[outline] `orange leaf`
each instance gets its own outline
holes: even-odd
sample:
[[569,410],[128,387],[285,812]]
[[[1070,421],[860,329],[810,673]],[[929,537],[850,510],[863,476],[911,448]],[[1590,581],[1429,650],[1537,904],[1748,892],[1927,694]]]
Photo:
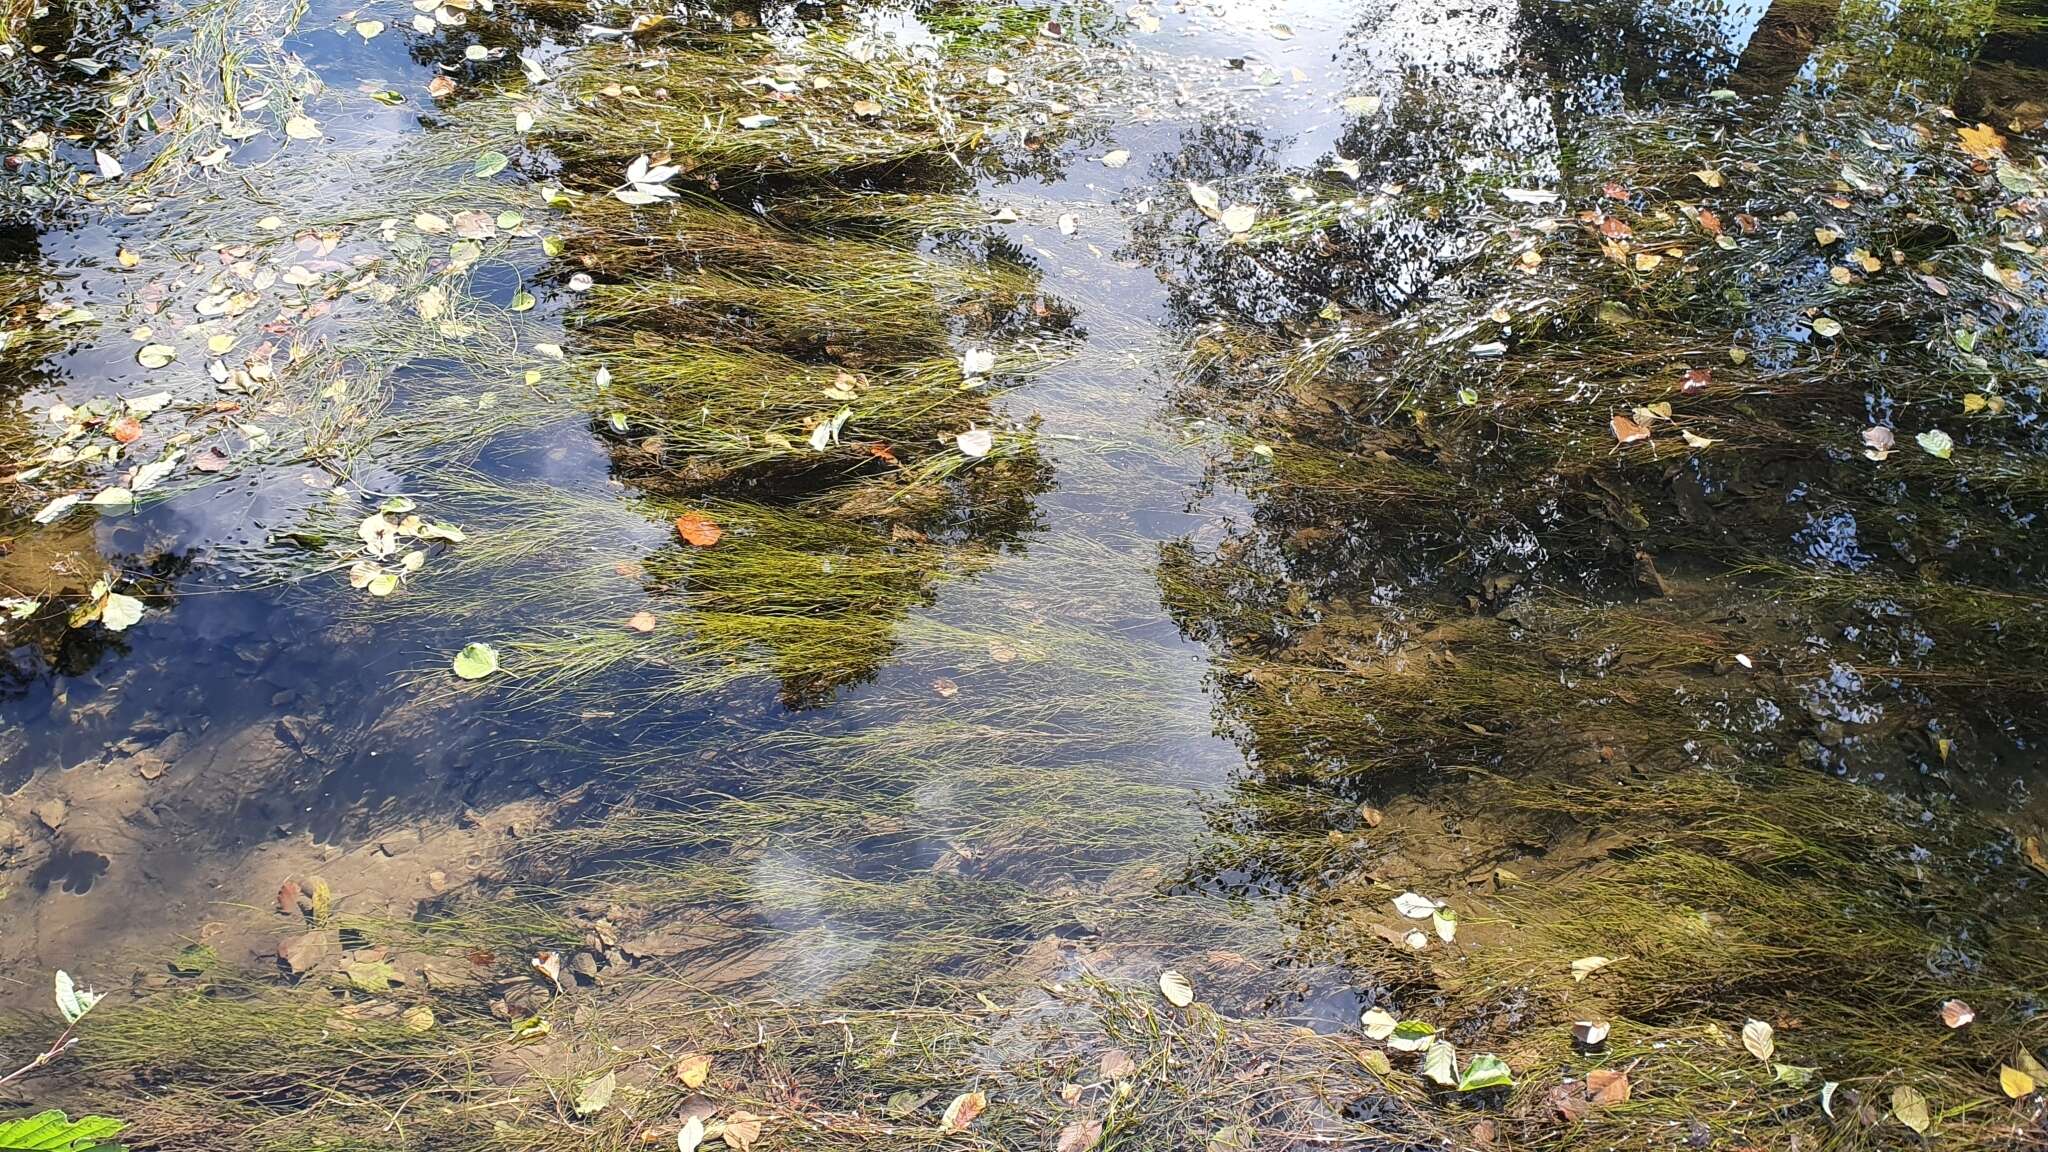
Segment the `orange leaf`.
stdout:
[[1628,444],[1648,440],[1651,434],[1649,430],[1623,414],[1611,417],[1610,426],[1619,444]]
[[1594,1069],[1588,1072],[1586,1079],[1589,1100],[1594,1106],[1604,1108],[1628,1101],[1631,1095],[1631,1085],[1625,1070]]
[[697,547],[710,547],[718,543],[723,535],[723,529],[714,521],[700,513],[687,513],[676,519],[675,526],[680,538]]
[[135,417],[123,416],[113,421],[110,426],[110,433],[115,440],[125,444],[139,439],[142,435],[142,425]]
[[657,625],[657,618],[652,612],[642,611],[629,618],[626,622],[626,626],[632,630],[645,633],[653,631]]

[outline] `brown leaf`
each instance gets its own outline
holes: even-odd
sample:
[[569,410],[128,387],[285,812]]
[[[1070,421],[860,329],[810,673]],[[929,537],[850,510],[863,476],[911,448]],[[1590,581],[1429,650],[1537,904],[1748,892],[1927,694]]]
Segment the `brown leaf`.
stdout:
[[109,434],[120,443],[130,443],[140,438],[142,434],[142,426],[139,420],[131,416],[124,416],[113,420],[109,426]]
[[932,686],[935,692],[943,698],[948,699],[952,698],[958,694],[959,688],[956,682],[949,678],[940,678],[933,681]]
[[1631,1095],[1631,1084],[1626,1070],[1595,1069],[1587,1072],[1586,1083],[1589,1103],[1595,1107],[1606,1108],[1628,1101]]
[[1712,382],[1712,374],[1710,368],[1694,368],[1686,371],[1681,380],[1681,393],[1688,395],[1693,395],[1706,391]]
[[1944,1002],[1939,1008],[1940,1016],[1945,1025],[1952,1029],[1964,1028],[1975,1019],[1976,1013],[1965,1001],[1953,998]]
[[2048,854],[2044,854],[2039,838],[2033,835],[2029,835],[2024,838],[2022,845],[2024,853],[2029,863],[2037,870],[2044,873],[2048,873]]
[[1610,239],[1623,239],[1633,236],[1632,228],[1624,221],[1616,217],[1609,216],[1602,219],[1600,226],[1600,231],[1602,235]]
[[218,447],[208,446],[193,455],[192,464],[196,471],[210,473],[216,473],[225,469],[230,461],[230,457]]
[[1100,1140],[1102,1133],[1102,1123],[1085,1117],[1071,1122],[1062,1128],[1057,1137],[1056,1152],[1087,1152]]
[[679,536],[685,541],[697,547],[710,547],[716,545],[723,536],[723,528],[703,514],[691,512],[678,517],[674,523]]
[[1384,820],[1384,815],[1382,811],[1368,804],[1362,804],[1358,810],[1361,821],[1369,828],[1378,828]]
[[657,626],[658,620],[652,612],[642,611],[629,618],[626,622],[626,627],[634,631],[645,633],[653,631]]
[[1610,425],[1617,442],[1624,445],[1648,440],[1651,435],[1650,431],[1627,416],[1617,414],[1611,418]]
[[762,1131],[762,1120],[751,1112],[735,1111],[724,1119],[721,1131],[722,1139],[728,1147],[745,1152],[760,1138]]
[[440,75],[433,78],[427,86],[428,94],[437,99],[441,99],[453,94],[456,90],[456,84],[452,79],[444,75]]
[[1618,183],[1609,182],[1604,184],[1602,190],[1604,195],[1612,200],[1625,201],[1631,196],[1628,190]]
[[1120,1079],[1128,1077],[1136,1070],[1136,1063],[1124,1049],[1113,1048],[1103,1054],[1100,1061],[1101,1072],[1106,1077],[1112,1079]]
[[1567,1122],[1577,1122],[1585,1116],[1591,1107],[1581,1085],[1561,1085],[1553,1086],[1546,1094],[1544,1100],[1545,1106]]
[[280,886],[277,896],[277,905],[280,912],[287,915],[297,915],[300,911],[298,903],[301,895],[301,889],[296,881],[287,880]]

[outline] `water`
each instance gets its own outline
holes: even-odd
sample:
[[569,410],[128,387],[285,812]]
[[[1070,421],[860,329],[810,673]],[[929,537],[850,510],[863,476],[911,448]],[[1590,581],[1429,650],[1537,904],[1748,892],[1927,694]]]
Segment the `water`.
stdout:
[[[1672,1141],[1889,1147],[1924,1091],[1954,1143],[2014,1147],[2041,1138],[2038,1096],[2002,1090],[1996,1072],[2040,1052],[2039,718],[2042,303],[2037,13],[1987,5],[1261,3],[1031,10],[872,6],[698,11],[566,5],[287,7],[38,12],[3,67],[10,170],[0,289],[11,470],[0,584],[22,617],[5,625],[1,937],[22,1015],[8,1050],[47,1043],[50,972],[118,990],[20,1099],[122,1115],[141,1147],[230,1146],[611,1147],[670,1140],[685,1117],[767,1116],[767,1142],[834,1147],[937,1124],[957,1093],[990,1096],[975,1134],[1009,1148],[1102,1122],[1134,1147],[1625,1143],[1647,1124]],[[1426,1095],[1410,1054],[1376,1075],[1359,1012],[1377,1006],[1507,1062],[1518,1086]],[[49,412],[166,391],[122,464],[49,459],[58,438],[107,450],[113,417]],[[611,195],[634,156],[671,151],[680,201],[629,205]],[[461,529],[366,558],[361,528],[383,508]],[[131,627],[70,620],[105,574],[145,609]],[[1162,968],[1233,1022],[1219,1033],[1157,999]],[[1586,1075],[1628,1068],[1639,1108],[1608,1116]],[[467,643],[492,644],[502,670],[469,683],[449,663]],[[710,1087],[677,1086],[667,1069],[689,1050],[717,1053]],[[420,1082],[442,1086],[403,1133],[382,1120]],[[116,486],[137,506],[39,510]],[[1752,1017],[1776,1028],[1775,1057],[1737,1040]],[[1866,460],[1862,431],[1896,427],[1894,455]],[[1445,902],[1446,917],[1399,913],[1404,890]],[[1615,1022],[1608,1045],[1570,1043],[1584,1019]],[[1980,1014],[1964,1031],[1938,1020],[1949,996]],[[1967,126],[2001,133],[1973,173]],[[1938,424],[1957,446],[1939,459],[1913,438]],[[577,1105],[610,1068],[618,1101]]]

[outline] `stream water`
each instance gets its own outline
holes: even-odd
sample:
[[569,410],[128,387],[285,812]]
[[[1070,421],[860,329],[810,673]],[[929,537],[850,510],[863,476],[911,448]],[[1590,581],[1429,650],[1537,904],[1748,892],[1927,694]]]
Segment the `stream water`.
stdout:
[[[110,992],[61,1059],[4,1092],[129,1119],[132,1147],[625,1147],[672,1139],[682,1118],[768,1117],[764,1146],[834,1147],[917,1132],[1004,1147],[1775,1147],[2039,1146],[2041,1096],[2011,1089],[2045,1039],[2040,693],[2048,684],[2039,405],[2048,370],[2039,5],[1781,0],[1235,2],[1054,7],[879,5],[762,7],[232,0],[193,6],[54,1],[9,14],[0,95],[9,190],[0,204],[0,597],[0,956],[23,1060],[48,1039],[53,971]],[[1082,1019],[1015,1005],[1092,980],[1157,1001],[1163,968],[1246,1032],[1212,1061],[1104,1008]],[[790,1011],[870,1019],[837,1066],[733,1039]],[[1432,1023],[1459,1051],[1444,1093],[1374,1035],[1370,1010]],[[995,1013],[961,1053],[934,1043],[913,1075],[881,1069],[924,1011]],[[664,1070],[693,1045],[722,1053],[702,1105]],[[441,1048],[337,1055],[360,1024]],[[312,1031],[259,1035],[222,1015],[255,1003]],[[380,1117],[423,1084],[456,1085],[408,1127]],[[1265,1050],[1265,1027],[1301,1028],[1337,1049]],[[717,1044],[678,1021],[722,1004]]]

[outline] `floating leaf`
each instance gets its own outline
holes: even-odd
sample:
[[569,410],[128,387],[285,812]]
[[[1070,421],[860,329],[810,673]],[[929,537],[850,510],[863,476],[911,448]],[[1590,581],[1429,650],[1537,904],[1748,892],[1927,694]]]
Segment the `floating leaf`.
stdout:
[[705,1126],[702,1118],[694,1115],[687,1119],[678,1133],[676,1143],[679,1152],[696,1152],[705,1137]]
[[1511,1072],[1506,1062],[1490,1053],[1473,1056],[1456,1085],[1460,1091],[1470,1091],[1513,1085]]
[[2004,137],[1988,124],[1980,122],[1973,127],[1963,127],[1957,129],[1959,143],[1965,152],[1978,159],[1988,161],[2003,153],[2006,142]]
[[1589,956],[1571,962],[1570,971],[1575,981],[1583,981],[1594,972],[1612,963],[1608,958],[1600,956]]
[[1950,435],[1938,428],[1916,434],[1916,442],[1926,453],[1941,459],[1950,459],[1955,445]]
[[1436,900],[1412,892],[1405,892],[1394,898],[1392,902],[1397,912],[1408,919],[1423,919],[1431,917],[1440,906]]
[[608,1071],[604,1075],[586,1082],[579,1089],[573,1101],[574,1110],[578,1116],[594,1115],[609,1105],[617,1088],[616,1072]]
[[993,351],[988,349],[971,349],[963,354],[961,361],[962,376],[971,377],[983,376],[992,372],[995,360]]
[[78,989],[73,978],[66,971],[59,969],[54,976],[54,991],[56,1003],[67,1024],[74,1024],[104,998],[104,994]]
[[2025,1072],[2011,1066],[2001,1064],[1999,1071],[2000,1087],[2009,1098],[2020,1099],[2034,1092],[2037,1086],[2035,1080]]
[[1447,1042],[1438,1040],[1431,1043],[1424,1053],[1421,1074],[1426,1078],[1442,1086],[1449,1087],[1458,1085],[1459,1080],[1454,1046]]
[[692,1089],[702,1088],[707,1081],[712,1064],[709,1056],[692,1052],[680,1058],[674,1068],[674,1073],[677,1080],[686,1087]]
[[1393,1050],[1411,1052],[1424,1050],[1434,1041],[1436,1034],[1435,1026],[1419,1020],[1410,1019],[1401,1021],[1396,1025],[1387,1038],[1387,1046]]
[[145,609],[143,602],[137,598],[118,593],[108,593],[101,607],[100,622],[110,631],[122,631],[140,621]]
[[1432,924],[1439,939],[1447,944],[1455,939],[1457,920],[1455,912],[1447,908],[1439,908],[1432,914]]
[[461,649],[452,662],[452,668],[456,675],[466,680],[479,680],[498,672],[500,668],[498,654],[492,646],[479,642],[471,642]]
[[384,22],[380,20],[357,20],[356,25],[356,34],[366,40],[374,40],[384,32]]
[[1631,417],[1617,414],[1610,418],[1610,428],[1618,443],[1624,445],[1648,440],[1651,435],[1650,430],[1635,421]]
[[993,448],[993,436],[991,430],[972,428],[956,436],[956,445],[963,454],[971,458],[985,457]]
[[1158,983],[1162,994],[1169,1003],[1176,1007],[1187,1007],[1194,1001],[1194,990],[1189,980],[1177,971],[1169,969],[1161,973]]
[[1829,317],[1821,316],[1812,320],[1811,327],[1816,334],[1831,339],[1840,335],[1843,330],[1839,322]]
[[1773,1027],[1767,1022],[1752,1018],[1744,1025],[1741,1035],[1743,1046],[1760,1061],[1769,1062],[1775,1050]]
[[1924,1135],[1932,1125],[1928,1102],[1922,1093],[1910,1086],[1900,1085],[1891,1092],[1892,1111],[1895,1118],[1914,1132]]
[[304,115],[295,115],[288,118],[284,126],[285,134],[292,139],[305,140],[318,138],[322,132],[318,122]]
[[1973,1022],[1976,1016],[1974,1010],[1965,1002],[1959,999],[1949,999],[1941,1004],[1939,1010],[1940,1016],[1944,1024],[1952,1029],[1962,1028]]
[[690,512],[676,518],[674,525],[680,538],[695,547],[708,548],[714,546],[721,540],[724,533],[723,528],[712,519],[700,513]]
[[1219,195],[1214,188],[1192,181],[1186,181],[1185,186],[1192,200],[1201,211],[1212,218],[1218,217],[1222,213]]
[[138,351],[136,359],[144,368],[155,369],[165,367],[176,357],[176,349],[170,346],[158,343],[144,344]]
[[1575,1042],[1586,1047],[1596,1047],[1604,1043],[1610,1033],[1610,1025],[1603,1021],[1576,1021],[1571,1028]]
[[1774,1082],[1788,1084],[1796,1087],[1805,1086],[1818,1071],[1818,1067],[1797,1066],[1780,1063],[1772,1063],[1772,1069]]
[[1587,1102],[1596,1107],[1608,1108],[1628,1101],[1632,1094],[1632,1084],[1625,1069],[1593,1069],[1588,1072],[1586,1078]]
[[1223,210],[1217,217],[1219,223],[1234,236],[1247,232],[1257,220],[1257,210],[1255,206],[1238,204]]
[[1113,169],[1121,169],[1127,165],[1131,157],[1131,151],[1124,149],[1116,149],[1104,154],[1099,161],[1103,166]]
[[1061,1129],[1056,1139],[1055,1152],[1084,1152],[1095,1147],[1102,1135],[1104,1125],[1099,1121],[1087,1118],[1071,1121]]
[[530,310],[535,307],[536,301],[534,296],[528,291],[524,289],[516,290],[508,305],[512,312],[522,312]]
[[1378,1041],[1385,1041],[1393,1034],[1398,1024],[1397,1018],[1382,1008],[1373,1008],[1365,1011],[1361,1017],[1361,1023],[1365,1033],[1369,1038]]
[[1873,426],[1865,429],[1861,435],[1862,441],[1866,445],[1865,456],[1874,461],[1882,461],[1888,458],[1895,446],[1895,435],[1891,429],[1883,426]]
[[502,152],[488,150],[479,154],[474,161],[471,175],[476,178],[488,178],[501,172],[509,165],[509,157]]
[[985,1110],[987,1103],[986,1094],[977,1091],[957,1095],[944,1111],[941,1124],[943,1130],[949,1132],[963,1131]]

